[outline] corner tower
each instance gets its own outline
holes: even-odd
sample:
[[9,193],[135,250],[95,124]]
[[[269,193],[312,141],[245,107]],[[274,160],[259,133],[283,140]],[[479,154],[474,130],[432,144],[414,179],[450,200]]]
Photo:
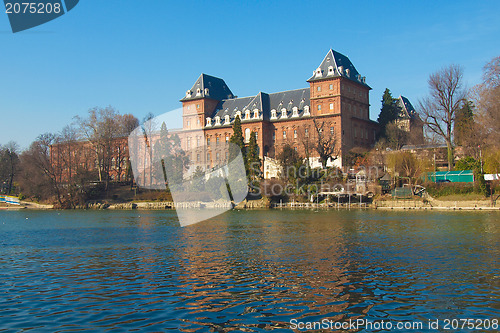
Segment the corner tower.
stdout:
[[366,83],[366,78],[361,76],[347,56],[330,49],[319,66],[314,70],[313,74],[307,81],[310,85],[311,115],[316,117],[331,116],[335,117],[336,132],[340,139],[342,154],[357,146],[368,147],[374,143],[375,138],[374,129],[376,125],[369,118],[369,93],[371,89]]
[[202,129],[205,125],[207,117],[211,117],[217,105],[220,101],[235,97],[223,79],[222,79],[202,73],[196,81],[190,90],[187,91],[185,97],[180,100],[183,105],[183,130],[198,129]]

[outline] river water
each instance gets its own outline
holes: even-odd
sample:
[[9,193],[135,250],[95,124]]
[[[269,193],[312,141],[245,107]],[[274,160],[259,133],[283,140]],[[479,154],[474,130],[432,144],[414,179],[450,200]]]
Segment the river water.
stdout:
[[[472,319],[486,323],[500,318],[500,214],[496,212],[418,212],[278,210],[234,211],[192,226],[180,228],[173,211],[22,211],[0,212],[0,331],[66,332],[73,331],[89,331],[256,332],[266,331],[289,332],[326,320],[339,324],[361,320],[374,323],[422,323],[423,327],[414,332],[443,331],[447,320]],[[393,328],[357,326],[353,331],[397,331]],[[438,330],[429,329],[428,324],[439,319]],[[331,327],[317,330],[329,332]]]

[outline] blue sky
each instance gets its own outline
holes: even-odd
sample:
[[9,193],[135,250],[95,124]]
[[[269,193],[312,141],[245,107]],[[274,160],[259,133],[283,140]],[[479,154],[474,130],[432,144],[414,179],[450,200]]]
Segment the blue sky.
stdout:
[[149,112],[158,115],[181,106],[179,100],[202,72],[223,78],[237,96],[256,95],[259,91],[270,92],[307,87],[307,81],[330,47],[348,56],[373,89],[370,94],[371,118],[377,119],[382,91],[388,86],[395,96],[406,95],[414,104],[427,94],[428,75],[444,66],[454,63],[464,66],[466,83],[471,87],[479,82],[484,64],[500,53],[500,1],[412,1],[258,1],[249,3],[232,1],[188,2],[171,3],[163,0],[82,0],[72,11],[54,21],[24,32],[12,34],[6,13],[0,12],[0,145],[14,139],[23,149],[41,133],[59,131],[77,115],[85,115],[89,107],[113,105],[122,113],[132,113],[140,119]]

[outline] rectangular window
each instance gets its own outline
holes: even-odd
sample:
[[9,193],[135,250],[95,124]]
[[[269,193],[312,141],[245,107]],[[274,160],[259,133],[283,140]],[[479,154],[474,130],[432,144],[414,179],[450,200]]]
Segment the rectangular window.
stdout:
[[321,105],[318,105],[317,108],[318,111],[321,111]]
[[297,130],[294,130],[294,138],[297,138]]
[[309,135],[307,127],[305,130],[305,136],[308,137]]
[[207,137],[207,146],[210,146],[210,139],[211,138]]
[[334,105],[335,104],[331,103],[328,105],[330,106],[330,110],[333,110],[334,106]]
[[216,138],[216,144],[218,145],[220,141],[220,139],[218,135]]
[[333,84],[330,84],[329,87],[330,90],[333,90]]
[[283,139],[286,139],[286,130],[283,130]]
[[320,92],[321,90],[321,86],[317,86],[317,91]]
[[191,139],[189,136],[187,139],[187,148],[191,148]]
[[257,141],[258,139],[258,132],[257,131],[253,132],[255,133],[255,137]]
[[201,143],[201,141],[200,137],[197,137],[197,146],[199,147]]
[[225,139],[226,143],[230,142],[229,141],[229,136],[226,136]]
[[330,127],[330,132],[332,136],[334,133],[334,127]]
[[199,109],[200,108],[200,104],[196,104],[196,108]]
[[200,154],[197,154],[197,162],[200,162]]

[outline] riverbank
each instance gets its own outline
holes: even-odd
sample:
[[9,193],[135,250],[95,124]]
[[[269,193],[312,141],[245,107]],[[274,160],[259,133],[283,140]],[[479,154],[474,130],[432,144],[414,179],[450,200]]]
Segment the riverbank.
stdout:
[[423,199],[395,200],[382,200],[374,201],[373,208],[378,209],[386,209],[393,210],[391,209],[404,210],[410,209],[427,210],[465,210],[469,211],[480,210],[500,210],[500,207],[494,204],[489,200],[441,200],[433,198],[431,196],[427,196]]
[[[97,202],[89,203],[84,206],[79,207],[76,209],[107,210],[173,210],[177,208],[192,209],[208,208],[245,209],[368,209],[391,210],[451,210],[458,211],[462,210],[467,211],[500,211],[500,207],[492,204],[490,200],[451,201],[445,200],[438,200],[429,196],[424,199],[419,198],[403,200],[382,199],[376,200],[370,203],[362,202],[341,203],[331,202],[326,203],[296,202],[286,202],[272,203],[266,198],[258,200],[246,200],[236,205],[225,202],[204,203],[196,202],[175,203],[172,201],[150,201],[118,203]],[[42,204],[22,201],[20,205],[0,204],[0,210],[6,210],[13,211],[25,209],[38,210],[47,210],[54,209],[54,205]]]
[[0,210],[16,210],[27,209],[40,210],[44,210],[53,209],[54,205],[41,204],[30,202],[24,201],[20,201],[20,205],[8,204],[0,204]]

